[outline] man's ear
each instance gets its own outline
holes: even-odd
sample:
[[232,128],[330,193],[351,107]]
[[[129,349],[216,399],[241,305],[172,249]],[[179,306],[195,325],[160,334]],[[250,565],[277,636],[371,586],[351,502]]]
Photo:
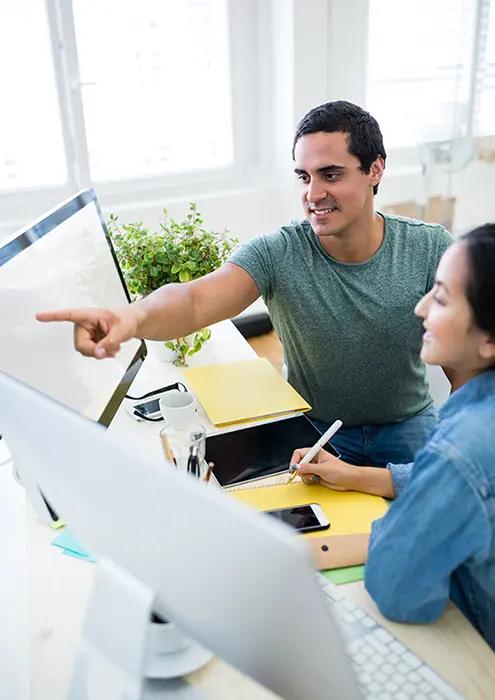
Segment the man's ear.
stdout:
[[371,165],[370,171],[371,177],[371,185],[374,186],[378,184],[381,181],[385,167],[385,161],[380,155]]

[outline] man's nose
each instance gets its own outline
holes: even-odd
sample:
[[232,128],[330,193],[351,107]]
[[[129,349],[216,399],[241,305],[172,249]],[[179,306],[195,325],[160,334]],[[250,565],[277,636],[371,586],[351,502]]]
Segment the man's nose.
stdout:
[[326,189],[323,187],[323,183],[316,181],[312,180],[308,186],[306,197],[309,202],[318,202],[325,198],[327,195]]

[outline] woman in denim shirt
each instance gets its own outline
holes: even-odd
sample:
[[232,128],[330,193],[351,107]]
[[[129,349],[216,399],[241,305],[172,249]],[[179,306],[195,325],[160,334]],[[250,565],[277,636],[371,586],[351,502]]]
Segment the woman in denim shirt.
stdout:
[[[321,450],[316,462],[300,467],[298,472],[306,483],[318,482],[334,489],[363,491],[395,499],[385,517],[373,523],[364,584],[383,614],[397,621],[424,623],[432,622],[441,615],[450,596],[495,650],[495,224],[486,224],[460,239],[446,251],[440,262],[434,287],[417,305],[415,313],[423,319],[425,330],[421,357],[426,362],[454,369],[460,385],[442,408],[438,424],[426,446],[417,453],[414,464],[388,464],[387,469],[349,465]],[[296,450],[292,461],[297,463],[307,450]]]

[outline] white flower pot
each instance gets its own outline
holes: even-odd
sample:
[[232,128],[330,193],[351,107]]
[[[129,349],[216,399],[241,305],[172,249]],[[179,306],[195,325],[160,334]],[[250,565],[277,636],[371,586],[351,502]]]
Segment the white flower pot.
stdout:
[[145,342],[150,356],[162,362],[168,362],[172,363],[177,359],[178,355],[176,351],[168,349],[165,345],[165,341],[160,341],[150,340],[146,339]]

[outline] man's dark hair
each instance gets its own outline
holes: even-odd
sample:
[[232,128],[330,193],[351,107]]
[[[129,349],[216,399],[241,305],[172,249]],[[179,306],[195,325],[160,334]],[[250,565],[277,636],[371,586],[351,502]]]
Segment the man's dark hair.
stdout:
[[[381,132],[377,121],[367,112],[358,106],[346,101],[335,101],[323,104],[311,110],[302,118],[297,127],[293,143],[292,154],[293,159],[297,141],[304,135],[319,132],[341,132],[347,135],[348,151],[360,161],[360,170],[369,174],[372,163],[381,156],[385,162],[386,156]],[[373,187],[373,193],[376,194],[378,190],[378,184]]]
[[468,263],[468,277],[466,291],[466,295],[471,308],[475,324],[480,329],[488,333],[495,342],[495,223],[488,223],[473,230],[459,239],[466,247]]

